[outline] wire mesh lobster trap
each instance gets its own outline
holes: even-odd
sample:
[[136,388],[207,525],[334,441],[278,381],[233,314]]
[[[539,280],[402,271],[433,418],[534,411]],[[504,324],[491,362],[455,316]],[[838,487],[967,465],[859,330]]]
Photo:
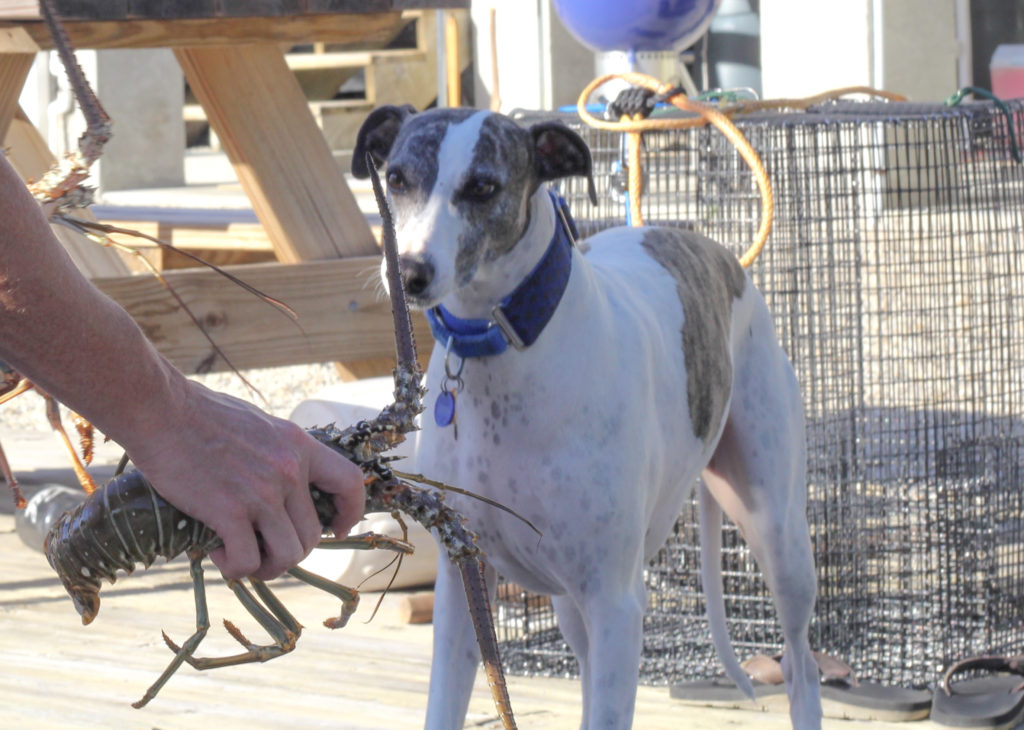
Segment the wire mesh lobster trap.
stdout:
[[[811,647],[848,660],[860,677],[884,683],[919,687],[933,682],[950,661],[981,652],[1020,652],[1024,641],[1024,275],[1024,166],[1015,160],[1010,129],[1024,130],[1024,99],[1000,108],[988,102],[952,106],[842,101],[801,112],[738,117],[734,120],[762,157],[774,187],[775,224],[766,247],[750,271],[773,313],[778,336],[793,362],[804,395],[808,443],[809,516],[819,584]],[[648,224],[679,226],[702,232],[742,254],[759,226],[760,198],[751,174],[728,141],[711,127],[644,133],[644,218]],[[658,685],[722,673],[710,642],[700,584],[696,501],[679,518],[668,544],[645,571],[649,597],[640,681]],[[577,669],[546,600],[505,585],[498,600],[498,633],[509,672],[544,675],[574,675]],[[723,533],[726,606],[732,640],[740,657],[782,649],[774,608],[753,560],[732,524]],[[593,152],[600,204],[591,208],[583,181],[567,181],[562,187],[584,236],[624,221],[623,143],[620,134],[590,130],[566,113],[561,118],[586,138]]]

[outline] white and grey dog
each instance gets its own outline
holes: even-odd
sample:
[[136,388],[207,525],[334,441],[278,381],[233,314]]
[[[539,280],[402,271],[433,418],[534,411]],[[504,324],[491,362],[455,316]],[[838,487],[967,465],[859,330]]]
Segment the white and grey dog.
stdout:
[[[411,107],[381,107],[368,117],[358,135],[352,172],[366,177],[365,154],[383,167],[396,226],[405,289],[411,304],[427,309],[436,340],[427,375],[428,404],[418,448],[418,467],[427,475],[480,493],[509,507],[539,527],[541,539],[523,521],[478,501],[448,496],[480,537],[493,587],[495,573],[552,599],[563,634],[580,662],[583,694],[582,728],[629,728],[633,718],[645,605],[644,566],[663,544],[699,476],[702,480],[702,574],[714,644],[731,679],[753,694],[726,635],[719,556],[722,508],[741,528],[771,589],[786,642],[783,664],[794,728],[820,727],[819,674],[806,636],[815,596],[815,576],[805,508],[805,429],[799,390],[790,364],[778,343],[767,306],[732,254],[705,237],[675,229],[615,227],[574,247],[563,209],[542,183],[571,175],[591,176],[591,158],[583,139],[563,125],[548,121],[525,129],[504,116],[465,108],[414,113]],[[458,575],[442,555],[436,587],[433,660],[426,726],[433,729],[462,728],[480,656]]]

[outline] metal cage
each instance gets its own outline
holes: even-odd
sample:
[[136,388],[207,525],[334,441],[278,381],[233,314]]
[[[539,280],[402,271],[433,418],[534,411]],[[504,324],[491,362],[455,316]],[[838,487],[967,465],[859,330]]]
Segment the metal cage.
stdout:
[[[1009,115],[990,102],[953,106],[843,101],[796,113],[771,113],[734,119],[765,162],[775,193],[773,233],[750,271],[773,313],[777,335],[791,358],[803,391],[808,428],[809,515],[819,583],[811,646],[847,660],[861,677],[888,684],[919,687],[934,682],[949,661],[980,652],[1020,652],[1024,639],[1024,268],[1024,165],[1014,160],[1010,120],[1019,146],[1024,148],[1024,99],[1008,102]],[[757,230],[761,201],[751,173],[728,141],[712,127],[644,134],[643,147],[643,213],[648,225],[680,226],[700,231],[742,254]],[[660,685],[722,674],[708,634],[699,575],[696,502],[682,513],[665,548],[646,570],[649,597],[640,681]],[[499,637],[510,673],[568,676],[578,671],[546,600],[505,584],[496,605]],[[740,657],[782,649],[775,613],[754,561],[731,523],[723,533],[726,606],[732,640]],[[622,136],[582,127],[575,115],[558,115],[586,138],[593,152],[600,204],[592,209],[583,180],[568,180],[561,186],[584,236],[624,221]],[[524,124],[542,115],[522,114]]]

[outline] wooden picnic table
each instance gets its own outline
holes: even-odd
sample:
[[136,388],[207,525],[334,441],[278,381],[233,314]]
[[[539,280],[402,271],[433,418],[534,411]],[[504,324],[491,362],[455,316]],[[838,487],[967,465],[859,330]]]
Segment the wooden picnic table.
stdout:
[[[411,9],[468,7],[468,0],[192,0],[188,2],[125,0],[99,3],[76,0],[55,0],[57,11],[73,45],[79,49],[171,48],[224,149],[273,247],[279,263],[241,266],[231,272],[256,281],[264,291],[287,302],[300,315],[298,324],[232,290],[233,286],[211,271],[168,272],[167,277],[239,368],[337,360],[349,362],[392,358],[393,342],[388,307],[365,287],[366,272],[375,268],[380,249],[309,109],[307,100],[284,58],[282,47],[298,43],[325,42],[351,49],[381,47],[404,25],[403,12]],[[57,233],[83,272],[133,314],[157,346],[185,372],[224,369],[226,365],[155,280],[132,275],[121,256],[62,229]],[[54,160],[43,139],[18,106],[18,96],[37,52],[53,45],[34,1],[0,0],[0,135],[13,163],[25,179],[37,178]]]

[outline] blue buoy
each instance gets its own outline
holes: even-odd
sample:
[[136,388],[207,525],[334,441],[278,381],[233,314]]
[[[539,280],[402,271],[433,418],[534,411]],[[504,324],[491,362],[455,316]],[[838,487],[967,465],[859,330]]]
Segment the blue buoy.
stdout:
[[690,46],[705,33],[712,20],[720,0],[552,0],[555,9],[567,29],[583,44],[598,52],[617,51],[637,52],[682,50]]

